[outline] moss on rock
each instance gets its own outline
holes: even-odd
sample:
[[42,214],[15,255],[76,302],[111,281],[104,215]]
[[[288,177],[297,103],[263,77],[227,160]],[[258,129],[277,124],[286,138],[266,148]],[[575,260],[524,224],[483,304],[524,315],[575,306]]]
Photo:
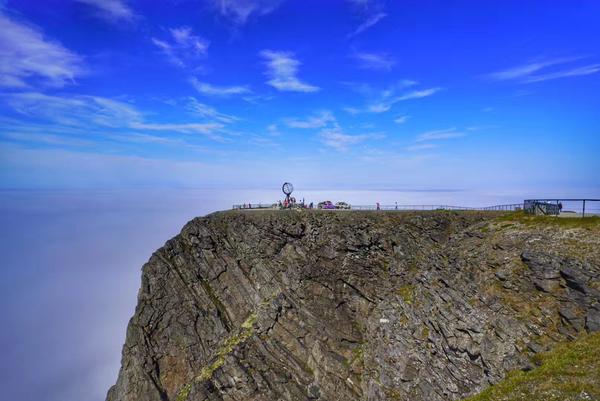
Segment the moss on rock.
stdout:
[[479,394],[469,398],[464,401],[548,401],[593,400],[600,399],[600,333],[595,333],[582,336],[575,341],[560,344],[548,353],[538,354],[534,357],[534,361],[540,366],[528,372],[520,371],[511,372],[504,380]]

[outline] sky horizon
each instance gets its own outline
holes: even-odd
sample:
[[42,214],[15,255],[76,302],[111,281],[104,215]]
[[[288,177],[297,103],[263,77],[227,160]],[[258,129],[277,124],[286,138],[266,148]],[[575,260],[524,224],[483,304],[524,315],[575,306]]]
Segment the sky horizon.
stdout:
[[261,0],[176,0],[159,4],[147,1],[45,0],[0,1],[0,58],[0,189],[120,188],[275,188],[288,179],[298,187],[344,189],[431,189],[535,192],[539,196],[599,196],[600,144],[600,42],[600,3],[593,1],[559,2],[503,2],[502,6],[469,2],[352,0],[326,2]]

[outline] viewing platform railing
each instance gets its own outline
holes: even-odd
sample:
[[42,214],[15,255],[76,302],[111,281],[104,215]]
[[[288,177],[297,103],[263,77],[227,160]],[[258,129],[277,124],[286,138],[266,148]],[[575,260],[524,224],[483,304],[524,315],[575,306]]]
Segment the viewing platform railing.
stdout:
[[[600,215],[600,199],[530,199],[520,203],[507,204],[479,207],[473,207],[450,205],[403,205],[399,204],[363,205],[351,205],[349,210],[353,210],[374,211],[378,210],[387,211],[408,211],[431,210],[478,211],[515,211],[524,210],[527,214],[550,215],[564,217],[583,217],[596,215]],[[234,204],[232,209],[268,209],[279,210],[280,206],[276,203],[249,203],[247,204]],[[315,209],[318,209],[317,204],[313,204]],[[322,209],[325,210],[341,210],[339,209]],[[292,207],[301,207],[298,204]]]
[[595,215],[600,215],[600,199],[592,199],[588,198],[584,199],[573,199],[569,198],[557,199],[548,198],[546,199],[528,199],[524,201],[524,211],[529,214],[538,215],[549,215],[562,216],[583,217]]
[[[365,210],[406,211],[429,210],[456,210],[503,211],[512,211],[522,209],[523,204],[514,204],[498,205],[486,207],[471,207],[448,205],[398,205],[395,204],[391,205],[363,205],[351,205],[351,210]],[[252,203],[247,204],[234,204],[231,209],[279,209],[278,204]],[[338,209],[322,209],[325,210],[340,210]],[[317,204],[313,207],[317,210]]]

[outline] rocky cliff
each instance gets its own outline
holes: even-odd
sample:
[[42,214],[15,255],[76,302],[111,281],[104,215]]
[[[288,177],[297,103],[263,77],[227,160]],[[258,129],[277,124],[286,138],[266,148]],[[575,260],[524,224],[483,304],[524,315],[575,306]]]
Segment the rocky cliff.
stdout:
[[501,380],[509,370],[532,368],[531,356],[585,333],[600,330],[600,225],[533,222],[492,213],[405,212],[233,211],[194,219],[152,256],[144,267],[136,312],[129,324],[118,381],[108,392],[107,401],[306,400],[457,400],[473,394]]

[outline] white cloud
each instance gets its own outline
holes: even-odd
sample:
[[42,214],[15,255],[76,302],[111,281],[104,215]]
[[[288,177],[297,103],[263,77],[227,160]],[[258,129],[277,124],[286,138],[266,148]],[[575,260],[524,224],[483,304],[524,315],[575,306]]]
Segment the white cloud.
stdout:
[[155,123],[146,121],[142,113],[137,110],[133,105],[119,101],[102,97],[82,95],[76,96],[54,96],[32,92],[27,93],[13,93],[5,96],[4,101],[16,111],[27,116],[33,121],[40,119],[69,127],[88,130],[113,128],[149,131],[159,131],[188,134],[200,134],[213,140],[221,141],[225,140],[222,134],[223,124],[218,122]]
[[397,96],[394,95],[395,91],[384,91],[379,101],[372,103],[367,107],[367,111],[373,113],[380,113],[388,111],[392,108],[393,105],[399,102],[413,99],[417,99],[431,96],[440,91],[442,88],[436,87],[424,89],[411,91]]
[[383,12],[379,12],[368,16],[366,20],[361,24],[356,29],[351,36],[354,36],[359,34],[367,30],[378,23],[382,19],[387,16],[387,14]]
[[338,151],[347,151],[349,147],[365,141],[371,138],[373,136],[368,134],[352,135],[346,134],[342,131],[340,127],[337,126],[332,128],[322,130],[320,134],[321,140],[323,144],[332,148]]
[[277,124],[269,124],[271,125],[267,126],[267,131],[270,136],[280,136],[281,134],[281,133]]
[[415,141],[418,142],[432,141],[449,139],[463,137],[467,134],[456,130],[456,128],[449,128],[449,129],[429,131],[421,134],[417,137]]
[[285,121],[288,126],[292,128],[299,128],[303,129],[316,128],[321,128],[326,126],[331,122],[335,122],[335,118],[331,112],[327,111],[324,111],[318,114],[307,118],[303,120],[297,119],[288,119]]
[[192,112],[205,118],[212,119],[224,123],[232,123],[237,121],[240,119],[235,116],[221,113],[214,108],[206,104],[199,102],[196,98],[190,97],[187,102],[187,106],[188,110]]
[[214,9],[216,9],[221,15],[230,20],[237,25],[244,25],[252,15],[260,16],[265,15],[273,11],[280,4],[282,0],[210,0]]
[[521,65],[508,69],[488,74],[487,76],[491,79],[496,80],[506,80],[519,79],[525,77],[542,69],[551,66],[564,63],[573,60],[571,59],[557,59],[553,60],[549,60],[545,61],[533,62]]
[[581,76],[594,74],[600,72],[600,64],[590,64],[582,66],[555,68],[558,66],[563,66],[566,64],[570,64],[581,59],[581,57],[576,58],[559,58],[555,59],[531,62],[511,68],[485,75],[487,78],[497,81],[505,81],[509,80],[516,81],[520,83],[532,83],[562,78]]
[[170,62],[180,67],[185,67],[189,64],[206,55],[209,45],[209,41],[194,34],[191,28],[186,26],[175,28],[169,30],[171,36],[170,40],[163,40],[155,38],[151,39],[154,45],[158,47]]
[[432,149],[438,147],[438,145],[433,143],[419,143],[421,144],[417,144],[406,147],[405,149],[412,152],[426,150]]
[[270,148],[278,147],[281,145],[275,141],[274,141],[272,137],[267,137],[259,135],[252,135],[249,139],[249,143],[253,145],[261,147]]
[[209,96],[225,97],[229,96],[236,95],[246,94],[251,92],[249,88],[245,86],[216,86],[208,83],[202,82],[195,78],[191,78],[190,81],[191,83],[198,92],[204,95]]
[[41,143],[49,145],[60,146],[88,146],[94,144],[94,142],[77,138],[72,138],[67,136],[41,133],[24,132],[14,131],[9,131],[7,132],[0,132],[0,138],[6,139],[19,142]]
[[411,116],[405,115],[400,115],[394,119],[394,122],[398,124],[404,124],[410,117]]
[[387,101],[387,102],[376,103],[369,105],[367,110],[372,113],[381,113],[386,112],[390,110],[393,104],[393,102],[391,102]]
[[359,68],[379,71],[387,71],[391,70],[396,63],[392,56],[386,53],[378,53],[361,52],[353,54],[353,58],[359,61]]
[[413,99],[428,97],[440,91],[442,89],[439,87],[433,87],[435,88],[431,88],[409,92],[396,98],[395,97],[395,101],[403,101]]
[[375,25],[388,15],[385,11],[385,0],[349,0],[352,4],[360,16],[363,22],[349,35],[350,38],[362,33]]
[[360,109],[355,107],[343,107],[342,109],[348,113],[354,115],[359,114],[363,112],[364,111]]
[[150,123],[140,122],[138,123],[131,123],[130,128],[138,129],[138,130],[161,131],[167,131],[188,134],[195,134],[197,133],[205,135],[214,140],[224,140],[220,135],[215,135],[214,131],[223,128],[223,125],[218,123]]
[[132,106],[121,102],[106,98],[91,96],[55,96],[34,92],[5,94],[4,101],[16,111],[31,118],[39,118],[70,126],[86,126],[91,124],[112,127],[142,120],[141,114]]
[[580,76],[589,75],[594,74],[600,72],[600,64],[593,64],[580,67],[576,67],[571,69],[548,73],[530,76],[524,79],[524,83],[531,83],[562,78]]
[[0,61],[0,86],[18,88],[23,88],[38,83],[58,87],[74,83],[76,77],[82,75],[84,71],[82,58],[64,47],[60,43],[49,40],[44,37],[40,30],[32,26],[12,20],[0,11]]
[[135,15],[132,9],[128,6],[126,2],[122,0],[75,0],[77,1],[95,8],[101,17],[113,21],[130,21],[134,19]]
[[319,87],[303,82],[297,77],[298,69],[300,63],[291,52],[264,50],[259,54],[265,59],[267,68],[266,74],[269,79],[266,83],[281,91],[310,92],[320,91]]

